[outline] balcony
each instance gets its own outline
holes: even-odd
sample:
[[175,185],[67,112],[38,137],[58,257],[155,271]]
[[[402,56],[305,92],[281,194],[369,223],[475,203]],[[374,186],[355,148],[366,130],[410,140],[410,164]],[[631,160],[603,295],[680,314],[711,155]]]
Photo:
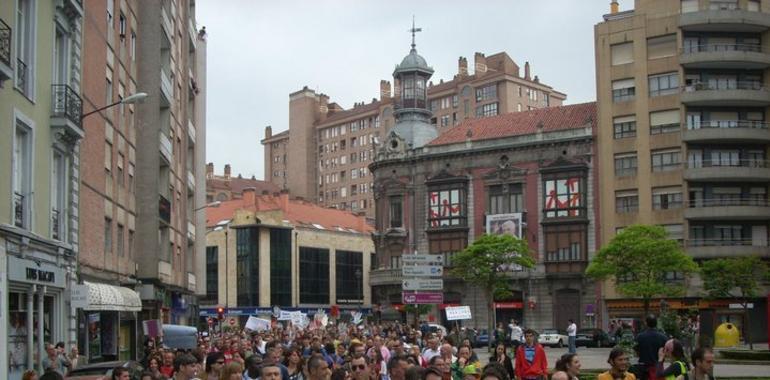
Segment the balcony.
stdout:
[[161,132],[159,135],[159,139],[160,151],[162,157],[169,165],[173,160],[172,143],[170,139],[165,133]]
[[82,110],[82,100],[78,94],[69,86],[64,84],[54,84],[52,87],[52,97],[51,126],[54,130],[58,130],[63,136],[67,136],[75,140],[75,141],[84,137],[84,133],[81,120]]
[[159,195],[159,218],[162,223],[167,226],[171,224],[171,204],[169,200],[165,197],[163,195]]
[[686,241],[686,252],[697,259],[706,258],[715,258],[738,257],[752,255],[759,255],[766,256],[770,255],[770,246],[768,246],[767,240],[737,239],[692,239]]
[[12,30],[1,18],[0,20],[0,86],[6,80],[13,79],[13,72],[11,54]]
[[369,277],[370,279],[370,286],[387,285],[401,284],[402,276],[402,268],[389,268],[387,269],[382,269],[372,270]]
[[195,226],[193,223],[188,221],[187,226],[187,238],[188,240],[191,244],[195,242],[196,235],[196,231]]
[[686,168],[684,172],[684,179],[691,181],[733,181],[756,182],[770,182],[770,169],[766,160],[747,160],[730,160],[726,162],[722,162],[718,160],[688,160]]
[[162,68],[160,74],[161,81],[160,85],[161,89],[161,107],[166,108],[170,107],[173,103],[174,95],[173,74]]
[[764,12],[752,11],[741,9],[734,3],[720,3],[716,4],[711,4],[711,7],[694,12],[681,13],[679,24],[680,28],[684,31],[707,32],[761,32],[770,28],[770,15]]
[[770,220],[770,202],[766,199],[735,198],[737,199],[717,199],[695,200],[689,202],[690,207],[684,210],[684,218],[691,220]]
[[188,119],[187,133],[188,137],[188,143],[193,146],[195,145],[196,141],[196,130],[195,126],[192,122],[192,120]]
[[689,142],[770,142],[770,129],[768,129],[769,123],[761,121],[743,120],[709,120],[688,124],[686,129],[682,135],[682,141]]
[[680,62],[683,67],[690,69],[762,69],[770,67],[770,55],[757,44],[703,44],[705,45],[689,46],[682,50],[680,56]]
[[192,171],[188,169],[187,174],[187,186],[190,193],[194,192],[195,188],[195,177]]
[[759,81],[719,81],[704,83],[698,83],[682,87],[681,102],[689,106],[760,106],[770,106],[770,91]]

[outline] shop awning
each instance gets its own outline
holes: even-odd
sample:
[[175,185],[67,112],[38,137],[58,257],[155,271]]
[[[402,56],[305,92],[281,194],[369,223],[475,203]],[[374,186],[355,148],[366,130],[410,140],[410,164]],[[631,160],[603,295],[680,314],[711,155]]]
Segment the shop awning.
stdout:
[[126,311],[130,312],[137,311],[141,311],[142,305],[139,295],[137,292],[129,288],[98,283],[93,283],[84,281],[84,285],[88,286],[88,305],[82,309],[93,311]]

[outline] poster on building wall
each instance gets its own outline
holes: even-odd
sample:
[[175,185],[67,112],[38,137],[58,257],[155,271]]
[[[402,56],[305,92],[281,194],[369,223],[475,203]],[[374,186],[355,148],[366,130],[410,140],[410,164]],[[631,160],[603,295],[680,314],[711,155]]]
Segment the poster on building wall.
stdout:
[[[511,235],[517,238],[523,238],[523,213],[509,213],[507,214],[500,214],[488,215],[486,221],[486,233],[489,234],[499,235],[506,234]],[[524,269],[519,265],[504,265],[497,269],[501,271],[520,271]]]
[[91,359],[101,358],[102,354],[101,347],[102,342],[101,335],[101,328],[100,313],[93,313],[88,315],[88,323],[89,355]]

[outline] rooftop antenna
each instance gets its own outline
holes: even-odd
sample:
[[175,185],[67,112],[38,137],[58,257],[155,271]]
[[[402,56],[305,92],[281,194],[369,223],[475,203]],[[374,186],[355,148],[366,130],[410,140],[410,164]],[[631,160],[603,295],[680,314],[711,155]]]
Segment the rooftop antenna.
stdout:
[[412,28],[407,31],[411,32],[412,37],[412,41],[411,46],[412,50],[415,50],[416,45],[415,42],[415,33],[420,32],[423,30],[420,28],[416,28],[415,25],[415,18],[413,14],[413,21]]

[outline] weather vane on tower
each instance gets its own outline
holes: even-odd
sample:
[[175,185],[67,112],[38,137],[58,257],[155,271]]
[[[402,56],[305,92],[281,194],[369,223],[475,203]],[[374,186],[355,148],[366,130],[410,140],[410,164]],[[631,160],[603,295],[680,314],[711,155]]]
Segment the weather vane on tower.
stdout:
[[413,21],[412,28],[408,30],[412,35],[412,42],[411,46],[412,50],[414,50],[416,46],[415,41],[415,33],[420,32],[423,30],[420,28],[416,28],[415,25],[415,19],[413,14]]

